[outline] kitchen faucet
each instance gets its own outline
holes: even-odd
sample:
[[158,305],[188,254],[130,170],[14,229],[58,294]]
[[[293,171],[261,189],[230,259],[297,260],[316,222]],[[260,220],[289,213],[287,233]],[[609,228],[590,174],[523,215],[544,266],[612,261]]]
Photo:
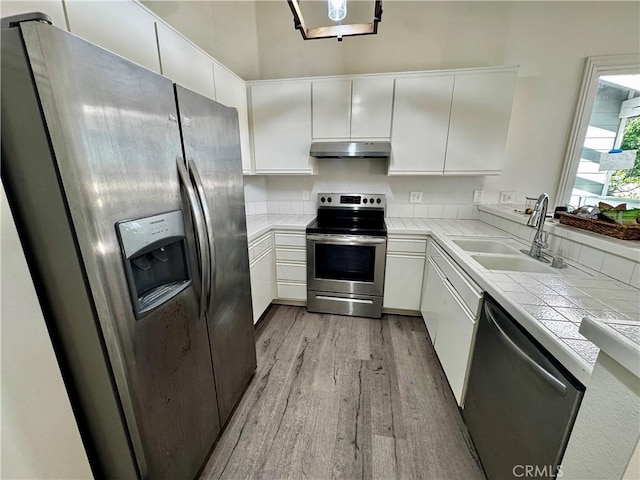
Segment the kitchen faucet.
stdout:
[[528,226],[537,227],[536,233],[529,250],[520,250],[524,253],[535,259],[548,263],[550,261],[542,256],[542,249],[547,248],[548,233],[543,231],[549,200],[548,194],[542,193],[539,197],[535,205],[532,213],[527,223]]

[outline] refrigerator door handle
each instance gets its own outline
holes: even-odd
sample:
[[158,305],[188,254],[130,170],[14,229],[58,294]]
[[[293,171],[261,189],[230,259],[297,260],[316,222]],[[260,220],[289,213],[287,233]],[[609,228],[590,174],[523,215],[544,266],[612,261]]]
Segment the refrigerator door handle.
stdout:
[[207,299],[207,305],[209,305],[212,297],[212,291],[214,287],[217,270],[217,264],[215,260],[215,241],[213,229],[213,223],[204,188],[200,175],[195,163],[191,157],[188,161],[189,172],[194,183],[204,217],[205,224],[209,247],[210,277],[209,291]]
[[539,377],[561,396],[566,396],[567,392],[567,386],[544,368],[528,355],[505,333],[496,320],[489,304],[485,301],[484,306],[484,310],[489,322],[497,332],[499,337],[503,342],[507,346]]
[[182,185],[186,191],[189,202],[196,233],[196,239],[199,250],[199,255],[201,279],[200,309],[199,318],[204,321],[207,305],[210,277],[210,262],[208,238],[204,218],[193,186],[189,178],[189,174],[183,159],[177,156],[176,162],[180,180]]

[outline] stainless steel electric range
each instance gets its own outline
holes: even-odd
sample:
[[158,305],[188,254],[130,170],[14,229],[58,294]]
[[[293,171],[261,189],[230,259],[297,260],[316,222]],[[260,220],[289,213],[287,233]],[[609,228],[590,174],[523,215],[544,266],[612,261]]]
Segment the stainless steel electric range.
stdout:
[[314,312],[329,313],[377,318],[381,318],[386,258],[387,232],[384,219],[386,205],[385,196],[381,194],[365,194],[319,193],[317,219],[306,228],[307,260],[307,310]]

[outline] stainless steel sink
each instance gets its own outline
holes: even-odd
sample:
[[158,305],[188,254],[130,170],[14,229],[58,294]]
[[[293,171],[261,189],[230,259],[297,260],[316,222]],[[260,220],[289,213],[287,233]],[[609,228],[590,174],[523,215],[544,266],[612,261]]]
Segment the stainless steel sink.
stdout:
[[[452,242],[464,250],[470,252],[501,254],[518,254],[518,245],[506,239],[504,240],[480,239],[453,239]],[[513,247],[508,245],[514,245]]]

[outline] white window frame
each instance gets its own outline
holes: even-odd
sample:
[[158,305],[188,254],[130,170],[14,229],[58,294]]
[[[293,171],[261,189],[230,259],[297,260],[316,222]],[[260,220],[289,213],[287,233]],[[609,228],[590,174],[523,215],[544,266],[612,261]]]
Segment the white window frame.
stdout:
[[596,97],[598,81],[601,76],[613,75],[636,74],[640,73],[640,54],[629,54],[627,55],[619,55],[587,57],[577,103],[562,171],[556,193],[556,204],[560,205],[568,202],[571,196],[578,168],[587,131]]

